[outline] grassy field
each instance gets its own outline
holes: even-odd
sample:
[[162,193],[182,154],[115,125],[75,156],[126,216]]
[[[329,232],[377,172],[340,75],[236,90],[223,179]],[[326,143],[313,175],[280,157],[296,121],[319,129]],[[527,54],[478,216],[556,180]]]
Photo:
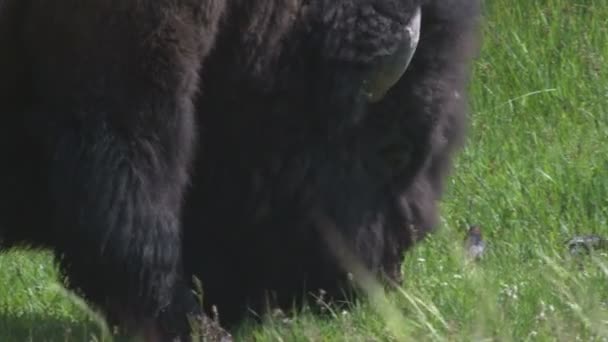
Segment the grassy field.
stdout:
[[[236,335],[244,340],[269,341],[402,341],[407,340],[492,341],[608,341],[608,251],[575,260],[569,257],[563,241],[577,234],[598,233],[608,236],[608,13],[608,0],[487,0],[484,47],[476,64],[472,95],[472,122],[467,148],[459,157],[442,209],[443,224],[439,232],[407,255],[404,267],[407,278],[402,290],[385,296],[374,292],[370,302],[356,304],[350,312],[330,312],[330,320],[304,314],[294,319],[275,318],[260,326],[245,326]],[[11,252],[0,257],[0,341],[86,341],[102,339],[103,330],[97,319],[76,299],[68,295],[57,285],[55,269],[46,254]],[[467,223],[480,223],[490,243],[489,253],[481,263],[464,264],[460,247]]]

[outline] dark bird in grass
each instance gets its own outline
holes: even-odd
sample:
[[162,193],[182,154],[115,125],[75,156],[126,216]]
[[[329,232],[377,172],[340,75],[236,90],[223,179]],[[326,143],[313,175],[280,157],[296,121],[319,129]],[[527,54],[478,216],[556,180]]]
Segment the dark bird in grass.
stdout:
[[471,225],[468,230],[467,235],[464,240],[465,244],[465,249],[467,258],[471,260],[479,260],[483,255],[485,251],[486,245],[485,241],[482,238],[481,228],[477,225]]
[[594,250],[608,250],[608,239],[597,235],[586,235],[582,236],[576,236],[566,241],[566,244],[571,255],[575,255],[588,254]]

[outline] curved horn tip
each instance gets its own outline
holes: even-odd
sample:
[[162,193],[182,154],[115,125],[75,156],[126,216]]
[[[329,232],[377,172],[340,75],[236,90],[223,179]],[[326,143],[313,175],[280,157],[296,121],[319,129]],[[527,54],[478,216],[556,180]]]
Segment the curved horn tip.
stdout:
[[382,99],[385,95],[398,81],[403,75],[407,69],[416,51],[420,39],[421,23],[421,9],[419,5],[415,10],[409,22],[404,28],[406,35],[396,52],[384,60],[371,78],[365,82],[364,86],[369,102],[376,102]]

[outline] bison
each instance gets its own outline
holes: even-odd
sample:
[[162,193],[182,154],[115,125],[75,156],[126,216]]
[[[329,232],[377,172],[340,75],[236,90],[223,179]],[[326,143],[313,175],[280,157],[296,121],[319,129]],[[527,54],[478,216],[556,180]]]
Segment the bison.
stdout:
[[336,302],[355,294],[347,290],[370,275],[388,283],[399,283],[404,252],[434,229],[437,223],[437,206],[454,152],[462,145],[466,126],[467,90],[471,64],[478,47],[479,0],[295,0],[253,1],[233,1],[219,31],[216,44],[202,68],[200,96],[197,100],[197,121],[201,128],[201,138],[183,214],[185,272],[200,279],[207,308],[216,305],[222,324],[239,323],[251,310],[259,314],[269,307],[290,308],[322,290],[326,299]]
[[337,299],[363,273],[399,282],[403,253],[436,227],[437,207],[454,152],[461,146],[466,125],[469,65],[477,50],[478,0],[87,0],[74,1],[0,0],[0,156],[0,233],[5,245],[52,249],[69,286],[130,332],[164,340],[184,333],[187,314],[198,312],[190,289],[192,276],[201,279],[206,307],[216,306],[227,325],[240,321],[249,309],[261,311],[268,302],[285,307],[320,289]]

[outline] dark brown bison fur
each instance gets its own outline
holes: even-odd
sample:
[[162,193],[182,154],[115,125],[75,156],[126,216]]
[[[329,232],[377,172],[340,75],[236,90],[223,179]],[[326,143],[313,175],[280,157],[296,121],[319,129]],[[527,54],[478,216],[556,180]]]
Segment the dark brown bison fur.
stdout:
[[[184,213],[186,274],[196,276],[202,281],[206,306],[216,305],[223,323],[237,323],[249,309],[261,312],[268,303],[286,308],[322,288],[328,298],[340,299],[358,265],[380,278],[400,281],[403,253],[437,226],[437,206],[454,151],[461,147],[466,124],[468,71],[478,46],[478,0],[272,0],[268,1],[232,0],[218,34],[217,43],[201,71],[202,89],[197,108],[197,117],[203,133]],[[371,102],[363,95],[366,83],[382,66],[382,57],[394,53],[406,24],[419,4],[423,11],[419,46],[407,71],[381,101]]]
[[[322,289],[336,299],[359,264],[375,275],[400,280],[403,253],[436,226],[437,205],[454,150],[461,145],[466,119],[466,89],[470,61],[476,49],[478,0],[68,0],[64,1],[0,0],[0,156],[0,233],[5,244],[52,248],[70,286],[106,313],[109,318],[134,332],[146,332],[164,340],[183,328],[184,314],[195,309],[182,277],[195,276],[202,280],[206,306],[215,305],[227,323],[239,321],[248,307],[261,311],[269,292],[276,304],[286,307],[307,291]],[[369,101],[370,83],[403,43],[405,27],[419,6],[423,6],[420,44],[407,71],[381,101]]]
[[181,315],[179,308],[169,308],[173,297],[189,306],[188,291],[180,282],[181,261],[180,220],[183,192],[187,183],[197,135],[194,114],[194,97],[197,92],[200,66],[213,44],[225,0],[86,0],[80,1],[0,0],[0,154],[2,158],[0,173],[0,230],[5,246],[23,245],[52,248],[71,287],[104,311],[108,317],[131,331],[166,340],[176,327],[185,327],[183,317],[173,322],[166,313]]

